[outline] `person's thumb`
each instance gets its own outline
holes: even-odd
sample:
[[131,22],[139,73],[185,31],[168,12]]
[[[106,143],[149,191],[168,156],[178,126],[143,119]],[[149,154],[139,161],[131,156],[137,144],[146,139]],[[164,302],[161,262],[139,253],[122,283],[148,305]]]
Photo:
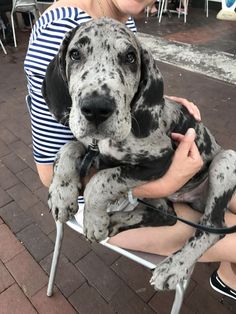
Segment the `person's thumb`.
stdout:
[[194,142],[196,137],[196,133],[194,129],[193,128],[189,128],[184,136],[180,142],[177,148],[177,150],[182,152],[187,155],[188,155],[189,151],[190,151],[192,146]]

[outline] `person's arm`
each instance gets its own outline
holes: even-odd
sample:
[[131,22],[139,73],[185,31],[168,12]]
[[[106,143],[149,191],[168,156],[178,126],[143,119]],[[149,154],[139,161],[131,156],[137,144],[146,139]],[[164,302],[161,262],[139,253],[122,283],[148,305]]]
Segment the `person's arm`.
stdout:
[[172,133],[172,138],[175,140],[180,142],[177,148],[172,162],[170,167],[164,176],[159,179],[136,187],[132,189],[132,193],[134,197],[141,198],[158,198],[165,197],[172,194],[182,187],[188,181],[202,168],[203,162],[197,147],[194,141],[196,135],[194,129],[189,129],[185,135],[178,134],[176,133]]
[[41,181],[45,187],[49,187],[52,181],[53,173],[53,164],[42,164],[36,163],[36,167]]

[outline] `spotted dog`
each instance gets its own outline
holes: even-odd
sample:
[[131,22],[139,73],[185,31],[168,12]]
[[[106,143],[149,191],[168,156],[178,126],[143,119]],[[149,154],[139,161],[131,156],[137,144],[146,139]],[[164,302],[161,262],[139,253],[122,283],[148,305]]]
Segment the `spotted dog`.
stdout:
[[[77,198],[82,189],[79,169],[89,143],[94,139],[98,140],[99,154],[94,163],[99,171],[89,182],[84,192],[85,199],[84,230],[86,237],[93,241],[100,241],[109,235],[129,228],[141,226],[156,226],[161,222],[157,211],[139,206],[131,212],[107,213],[108,204],[127,195],[129,189],[142,183],[159,178],[164,175],[170,165],[177,145],[171,138],[171,132],[185,133],[190,127],[196,130],[196,143],[203,160],[203,165],[200,171],[175,194],[166,199],[154,200],[154,204],[165,211],[173,211],[172,201],[184,200],[203,214],[200,222],[205,225],[219,227],[224,226],[224,213],[228,203],[235,191],[236,183],[236,152],[232,150],[223,150],[217,143],[210,131],[200,122],[196,122],[184,107],[163,97],[163,80],[151,53],[142,46],[137,37],[123,25],[110,19],[98,19],[79,26],[66,35],[59,52],[49,65],[43,86],[43,94],[51,112],[59,122],[69,126],[76,140],[68,143],[62,147],[56,157],[53,180],[49,190],[49,204],[55,219],[64,222],[77,212]],[[202,254],[222,236],[199,231],[194,235],[182,249],[163,261],[155,270],[152,280],[157,289],[174,289],[178,282],[187,277],[190,269]],[[162,223],[176,223],[162,218]]]

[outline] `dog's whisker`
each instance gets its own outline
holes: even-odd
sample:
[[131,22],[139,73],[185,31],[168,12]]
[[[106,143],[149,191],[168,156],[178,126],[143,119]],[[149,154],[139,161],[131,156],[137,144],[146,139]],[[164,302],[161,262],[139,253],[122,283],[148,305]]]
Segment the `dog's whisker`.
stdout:
[[[140,126],[138,121],[132,113],[131,112],[131,117],[136,123],[139,130],[138,134],[139,133],[141,133],[141,131]],[[130,129],[133,131],[133,128]]]

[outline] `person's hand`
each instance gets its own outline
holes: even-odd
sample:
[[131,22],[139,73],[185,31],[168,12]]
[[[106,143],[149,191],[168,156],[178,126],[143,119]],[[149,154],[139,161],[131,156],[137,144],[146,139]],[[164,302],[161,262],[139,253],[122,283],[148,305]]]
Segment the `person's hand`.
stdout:
[[139,198],[157,198],[166,197],[176,192],[190,180],[201,168],[203,164],[202,158],[194,141],[196,136],[195,130],[191,128],[187,131],[185,135],[177,133],[171,133],[172,139],[178,142],[178,146],[176,150],[171,164],[164,176],[158,179],[136,187],[132,189],[133,196]]
[[169,96],[165,95],[165,97],[178,103],[184,106],[195,119],[197,121],[201,121],[201,115],[199,110],[197,106],[192,102],[191,102],[184,98],[173,96]]
[[190,128],[184,135],[177,133],[172,133],[171,138],[179,143],[174,155],[171,165],[166,174],[170,179],[175,180],[177,185],[179,185],[179,189],[181,187],[188,181],[200,170],[203,165],[203,161],[196,145],[195,140],[196,134],[194,129]]

